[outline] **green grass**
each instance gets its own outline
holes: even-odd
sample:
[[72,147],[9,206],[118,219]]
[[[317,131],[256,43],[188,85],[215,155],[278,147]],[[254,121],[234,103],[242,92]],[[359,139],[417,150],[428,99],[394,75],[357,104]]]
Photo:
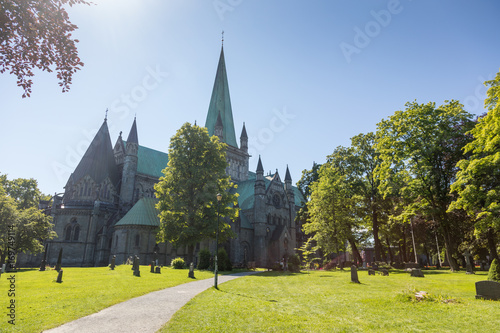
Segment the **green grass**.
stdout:
[[[53,270],[40,272],[36,269],[24,269],[15,273],[3,273],[0,279],[0,332],[39,332],[99,311],[114,304],[154,291],[193,281],[193,279],[188,278],[188,269],[178,270],[170,268],[163,268],[161,274],[150,274],[150,266],[140,266],[141,277],[134,277],[130,265],[119,265],[113,271],[106,267],[88,268],[63,268],[63,283],[56,283],[57,272]],[[7,307],[11,298],[8,297],[9,283],[7,279],[11,274],[15,274],[15,293],[16,317],[15,326],[7,323]],[[213,273],[206,271],[195,271],[195,279],[204,279],[213,277]]]
[[[219,291],[212,288],[200,294],[179,310],[160,332],[477,332],[498,332],[500,325],[500,302],[479,300],[475,299],[475,281],[486,280],[487,272],[478,272],[474,275],[467,275],[463,272],[434,271],[424,271],[425,278],[415,278],[402,271],[391,271],[390,276],[368,276],[366,271],[359,271],[360,284],[350,283],[350,271],[315,271],[308,273],[286,274],[270,272],[238,279],[220,285]],[[432,295],[424,301],[415,301],[414,290],[427,292]]]

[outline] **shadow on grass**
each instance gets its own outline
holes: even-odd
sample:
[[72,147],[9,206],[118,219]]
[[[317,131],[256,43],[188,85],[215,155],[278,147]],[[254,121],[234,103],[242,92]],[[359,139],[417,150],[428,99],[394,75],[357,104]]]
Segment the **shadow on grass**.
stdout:
[[304,271],[298,272],[292,272],[274,271],[264,271],[254,275],[254,276],[259,277],[268,277],[287,276],[305,275],[309,274],[306,272],[302,272]]
[[279,301],[275,300],[269,300],[263,299],[256,297],[242,294],[230,292],[224,290],[218,289],[219,291],[230,295],[237,296],[241,297],[246,298],[254,299],[266,302],[276,303]]

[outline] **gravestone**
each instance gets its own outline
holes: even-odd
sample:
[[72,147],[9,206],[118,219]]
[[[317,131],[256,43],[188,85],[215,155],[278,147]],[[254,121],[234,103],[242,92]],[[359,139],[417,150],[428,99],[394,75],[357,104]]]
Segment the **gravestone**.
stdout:
[[63,248],[61,248],[59,252],[59,253],[56,266],[55,269],[56,271],[60,271],[61,270],[61,266],[62,258]]
[[191,278],[195,278],[194,273],[194,265],[191,261],[189,268],[189,272],[188,277]]
[[139,257],[137,256],[135,256],[134,261],[134,266],[133,264],[134,270],[134,271],[133,275],[139,277],[140,277],[139,259]]
[[421,270],[421,269],[420,269],[415,268],[411,269],[411,276],[414,277],[422,277],[423,279],[424,275],[422,271]]
[[475,283],[476,289],[476,299],[499,300],[500,300],[500,283],[495,281],[486,280],[484,281],[479,281]]
[[155,273],[155,261],[152,261],[150,266],[151,266],[150,272],[153,273]]
[[466,274],[474,274],[471,259],[471,255],[467,249],[463,254],[465,258],[466,262]]
[[116,255],[113,255],[110,266],[111,271],[112,270],[114,270],[115,266],[116,259]]
[[375,271],[373,269],[369,269],[368,271],[368,275],[375,275]]
[[1,273],[5,273],[6,269],[6,264],[4,264],[6,263],[2,264]]
[[63,270],[61,268],[58,272],[58,276],[56,282],[58,283],[62,283]]
[[380,271],[382,276],[389,276],[389,273],[387,269],[381,269]]
[[47,247],[46,245],[44,252],[39,271],[45,271],[46,265],[46,257]]
[[351,268],[351,282],[356,283],[360,283],[358,278],[357,267],[354,265],[352,265]]
[[161,274],[161,270],[160,266],[156,266],[155,269],[155,273],[160,274]]

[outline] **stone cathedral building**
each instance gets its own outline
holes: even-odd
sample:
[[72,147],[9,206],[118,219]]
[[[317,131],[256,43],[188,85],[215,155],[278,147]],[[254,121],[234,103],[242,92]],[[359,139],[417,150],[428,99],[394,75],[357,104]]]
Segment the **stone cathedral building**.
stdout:
[[[155,237],[159,223],[158,212],[155,207],[154,185],[162,175],[162,170],[167,167],[168,157],[166,153],[151,149],[140,145],[140,127],[135,118],[125,141],[121,133],[113,145],[109,134],[107,120],[105,119],[86,152],[67,182],[63,195],[55,196],[51,206],[47,208],[52,216],[58,237],[48,242],[47,258],[50,264],[54,264],[62,247],[64,266],[97,266],[108,265],[111,256],[116,255],[118,263],[124,263],[131,255],[138,255],[142,265],[158,259],[160,265],[169,264],[174,257],[187,255],[186,249],[173,247],[169,244],[157,243]],[[297,229],[295,218],[298,207],[301,203],[301,194],[294,186],[287,166],[283,182],[278,172],[264,175],[263,163],[259,155],[258,164],[250,170],[247,131],[243,123],[238,145],[233,118],[223,49],[222,47],[205,125],[210,135],[216,135],[227,144],[228,173],[238,186],[240,217],[231,224],[237,237],[224,244],[233,264],[242,264],[248,261],[255,261],[257,266],[268,267],[281,259],[294,253]],[[214,240],[208,240],[196,246],[195,257],[200,249],[207,248],[214,251]],[[26,263],[35,258],[26,257]]]

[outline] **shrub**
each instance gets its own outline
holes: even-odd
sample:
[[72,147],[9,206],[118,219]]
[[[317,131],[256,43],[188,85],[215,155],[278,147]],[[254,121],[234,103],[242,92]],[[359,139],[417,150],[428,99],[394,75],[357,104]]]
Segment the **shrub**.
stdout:
[[205,270],[209,269],[210,265],[211,254],[208,249],[201,249],[199,253],[199,260],[198,269],[201,270]]
[[171,261],[171,266],[175,269],[181,269],[185,268],[185,262],[183,258],[177,257]]
[[499,282],[500,282],[500,266],[497,259],[494,259],[491,264],[488,275],[488,280]]
[[331,261],[324,265],[324,270],[335,270],[337,266],[337,264],[333,261],[335,260],[331,260]]
[[300,268],[301,264],[298,254],[294,254],[289,258],[288,265],[288,269],[290,272],[294,272],[296,273],[300,272]]
[[218,270],[221,271],[232,271],[232,265],[230,261],[229,257],[225,249],[223,248],[222,248],[218,250]]

